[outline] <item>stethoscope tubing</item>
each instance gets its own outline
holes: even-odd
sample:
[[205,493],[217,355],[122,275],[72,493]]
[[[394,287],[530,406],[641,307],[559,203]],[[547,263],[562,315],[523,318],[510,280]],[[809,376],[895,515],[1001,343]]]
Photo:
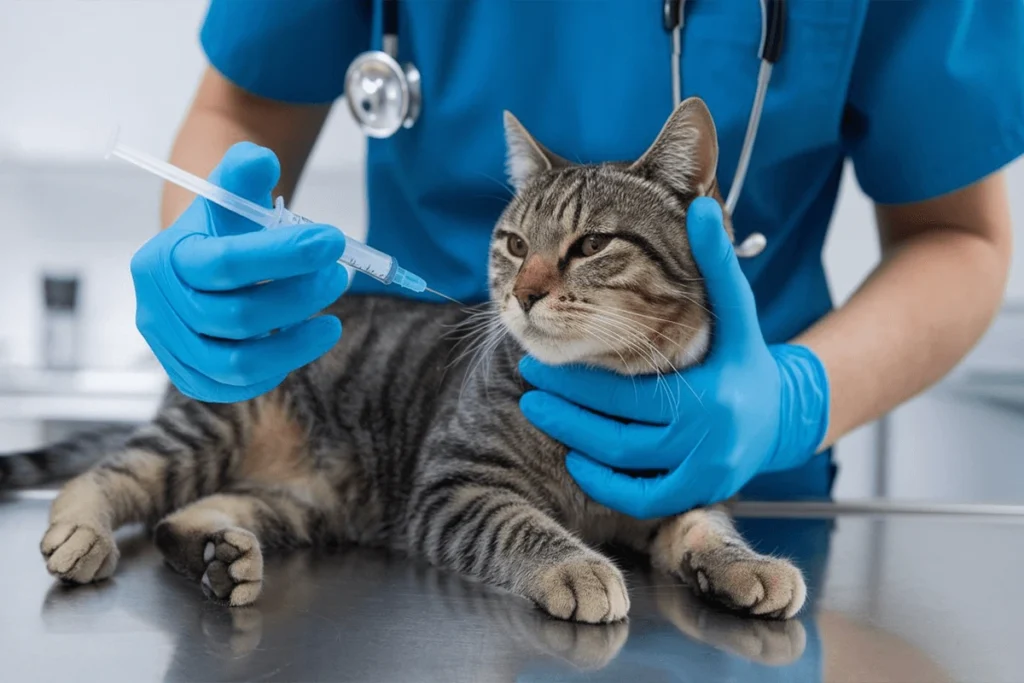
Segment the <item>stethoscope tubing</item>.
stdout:
[[[784,42],[786,10],[785,0],[759,0],[761,12],[761,37],[758,50],[759,66],[756,88],[737,164],[725,205],[726,213],[733,215],[744,185],[763,112],[764,104],[774,65],[781,55]],[[681,53],[682,28],[685,22],[685,0],[663,0],[663,23],[665,30],[671,34],[672,48],[671,69],[673,105],[678,107],[682,97],[680,61]],[[736,249],[737,256],[746,259],[760,254],[768,243],[762,233],[751,233]]]

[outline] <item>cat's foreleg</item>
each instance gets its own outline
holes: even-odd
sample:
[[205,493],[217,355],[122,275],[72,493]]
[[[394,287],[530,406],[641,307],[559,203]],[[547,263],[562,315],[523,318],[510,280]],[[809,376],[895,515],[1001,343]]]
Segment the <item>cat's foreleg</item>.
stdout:
[[529,499],[523,491],[486,482],[494,477],[470,470],[438,477],[427,483],[413,496],[408,536],[410,546],[438,566],[455,570],[480,581],[509,590],[531,600],[553,617],[589,623],[614,622],[624,618],[630,606],[623,575],[610,560],[588,547]]
[[51,506],[48,527],[40,543],[40,550],[52,575],[68,583],[84,584],[108,578],[114,571],[120,555],[112,534],[123,525],[146,521],[158,515],[165,505],[164,483],[167,467],[167,455],[154,450],[154,443],[140,440],[117,453],[112,454],[94,467],[65,484]]
[[666,522],[656,534],[651,550],[652,563],[655,568],[680,578],[702,596],[718,602],[733,610],[748,614],[788,619],[795,615],[803,605],[806,597],[806,585],[801,571],[788,560],[759,554],[751,548],[736,530],[728,514],[720,508],[700,508],[678,516]]

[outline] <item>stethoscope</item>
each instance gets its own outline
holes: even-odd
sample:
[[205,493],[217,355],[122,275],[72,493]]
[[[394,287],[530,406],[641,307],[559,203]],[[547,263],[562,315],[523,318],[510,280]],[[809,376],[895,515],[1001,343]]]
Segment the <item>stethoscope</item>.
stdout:
[[[375,0],[375,10],[379,11],[382,24],[382,49],[363,52],[354,59],[345,74],[345,94],[349,109],[359,127],[366,136],[381,139],[390,137],[402,128],[412,128],[423,106],[419,70],[411,63],[400,64],[398,60],[398,0]],[[744,183],[762,115],[764,102],[774,65],[781,54],[784,39],[786,13],[785,0],[759,0],[761,11],[761,38],[758,53],[760,64],[755,93],[738,162],[726,201],[726,211],[732,216]],[[672,41],[671,60],[672,94],[674,107],[681,102],[681,83],[680,62],[685,0],[663,0],[663,24]],[[766,247],[766,237],[760,233],[751,233],[736,249],[737,256],[747,258],[759,255]]]
[[389,138],[401,128],[411,128],[419,115],[422,97],[419,71],[412,63],[398,64],[398,0],[375,0],[375,11],[379,8],[382,24],[382,49],[364,52],[358,55],[349,66],[345,78],[345,94],[349,109],[363,133],[372,138]]

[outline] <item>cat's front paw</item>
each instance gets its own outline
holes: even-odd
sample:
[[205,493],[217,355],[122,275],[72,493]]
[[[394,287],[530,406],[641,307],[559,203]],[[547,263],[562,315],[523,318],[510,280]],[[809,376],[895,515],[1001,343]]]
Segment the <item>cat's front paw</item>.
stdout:
[[235,606],[249,605],[255,601],[262,588],[263,558],[257,537],[247,530],[235,527],[216,529],[191,528],[178,521],[168,519],[160,522],[154,530],[155,542],[170,567],[194,580],[199,580],[206,594]]
[[731,609],[752,615],[788,619],[798,613],[806,600],[806,586],[803,575],[797,567],[787,560],[751,553],[749,559],[737,559],[733,556],[717,557],[718,553],[712,551],[705,553],[688,553],[683,562],[683,574],[698,592],[725,605]]
[[207,594],[222,600],[227,600],[231,606],[242,606],[252,604],[258,596],[262,588],[263,560],[258,540],[251,532],[241,529],[227,529],[211,535],[204,548],[203,560],[207,565],[201,581],[204,590]]
[[607,560],[599,557],[587,557],[564,562],[544,570],[534,582],[530,590],[530,597],[549,614],[557,618],[588,623],[604,623],[618,621],[625,618],[629,609],[629,599],[622,573]]
[[40,550],[46,561],[47,570],[54,576],[67,583],[86,584],[105,579],[112,575],[116,567],[119,555],[118,549],[111,533],[97,526],[62,522],[51,524],[40,544]]

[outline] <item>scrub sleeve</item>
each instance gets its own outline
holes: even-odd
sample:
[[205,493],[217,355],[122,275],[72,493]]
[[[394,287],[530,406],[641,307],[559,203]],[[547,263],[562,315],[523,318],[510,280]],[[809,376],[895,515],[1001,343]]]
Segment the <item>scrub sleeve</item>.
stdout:
[[232,83],[252,94],[279,101],[300,104],[329,104],[343,94],[345,73],[352,59],[371,45],[371,3],[348,0],[211,0],[200,34],[200,43],[211,66]]
[[1024,3],[1019,0],[935,0],[908,2],[870,2],[850,85],[844,138],[861,188],[873,201],[886,204],[923,201],[962,188],[993,173],[1024,153]]

